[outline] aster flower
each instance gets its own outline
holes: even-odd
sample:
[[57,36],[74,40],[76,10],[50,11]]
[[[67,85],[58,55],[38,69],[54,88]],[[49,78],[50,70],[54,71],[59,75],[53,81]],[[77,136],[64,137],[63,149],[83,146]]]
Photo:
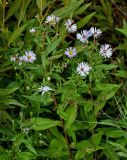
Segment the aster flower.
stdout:
[[77,25],[75,24],[74,23],[71,19],[68,19],[65,23],[66,28],[69,33],[73,33],[77,31]]
[[23,128],[23,132],[24,134],[28,134],[29,132],[29,128]]
[[26,51],[24,56],[22,56],[22,59],[23,61],[32,63],[36,60],[36,56],[34,52],[32,51]]
[[31,33],[35,33],[36,31],[36,29],[34,28],[32,28],[28,31]]
[[99,53],[101,53],[99,54],[105,58],[110,58],[112,55],[113,54],[111,46],[108,44],[103,44],[105,45],[101,45]]
[[97,27],[92,27],[91,26],[90,31],[95,39],[96,38],[97,38],[101,35],[102,31],[101,30],[96,28]]
[[45,23],[50,24],[48,25],[54,26],[59,22],[60,18],[52,14],[53,15],[48,16],[46,19]]
[[80,64],[79,62],[77,69],[76,68],[77,73],[81,76],[85,76],[89,74],[89,73],[92,68],[88,65],[89,64],[85,62],[81,62]]
[[71,47],[67,48],[68,49],[64,52],[65,56],[66,54],[70,59],[77,55],[77,52],[75,48]]
[[42,86],[37,89],[39,90],[37,91],[42,92],[42,97],[44,94],[44,93],[48,92],[53,89],[49,88],[51,87],[45,86],[44,87]]
[[13,55],[10,60],[13,62],[16,62],[17,58],[18,60],[18,55],[16,54],[17,55]]
[[77,39],[79,39],[82,43],[86,43],[84,42],[88,43],[88,38],[92,36],[92,35],[91,31],[84,30],[80,32],[82,33],[80,34],[81,33],[77,33]]

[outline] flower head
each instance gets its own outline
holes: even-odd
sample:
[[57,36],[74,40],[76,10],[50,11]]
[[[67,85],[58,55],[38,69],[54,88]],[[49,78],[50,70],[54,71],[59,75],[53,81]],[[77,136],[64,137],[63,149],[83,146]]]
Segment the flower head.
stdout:
[[29,132],[29,128],[23,128],[23,132],[24,134],[28,134]]
[[36,31],[36,29],[34,28],[32,28],[28,31],[31,33],[35,33]]
[[50,24],[48,25],[54,26],[59,22],[60,18],[52,14],[53,15],[48,16],[46,19],[45,23]]
[[24,53],[26,54],[21,57],[22,61],[33,63],[36,59],[36,56],[34,52],[32,51],[27,51]]
[[64,52],[65,56],[66,54],[70,59],[77,55],[77,52],[75,48],[71,47],[67,48],[68,49]]
[[80,32],[82,33],[80,34],[81,33],[77,33],[77,39],[78,39],[83,43],[88,43],[88,38],[92,36],[92,35],[91,31],[84,30]]
[[15,61],[18,60],[18,54],[14,55],[13,55],[10,60],[13,62],[17,62]]
[[89,74],[89,73],[92,68],[88,65],[89,64],[85,62],[81,62],[80,64],[79,62],[77,69],[76,68],[77,73],[81,76],[85,76]]
[[71,19],[68,19],[65,23],[66,28],[69,33],[73,33],[77,31],[77,25],[75,24],[74,23]]
[[102,31],[101,30],[96,28],[97,27],[92,27],[91,26],[90,31],[95,39],[96,38],[97,38],[101,35]]
[[101,54],[99,55],[101,55],[105,58],[110,58],[112,55],[113,54],[111,46],[108,44],[103,44],[105,45],[101,45],[99,53]]
[[43,93],[41,94],[44,95],[44,93],[48,92],[53,89],[49,88],[51,87],[45,86],[44,87],[42,86],[38,88],[38,91]]

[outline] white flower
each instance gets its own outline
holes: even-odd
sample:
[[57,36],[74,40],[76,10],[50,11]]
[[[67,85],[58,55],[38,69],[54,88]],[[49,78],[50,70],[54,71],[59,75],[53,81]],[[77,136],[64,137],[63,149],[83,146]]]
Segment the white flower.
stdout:
[[67,48],[68,49],[64,52],[65,56],[66,54],[70,59],[77,55],[77,52],[75,48],[71,47]]
[[76,68],[77,73],[81,76],[85,76],[89,74],[89,73],[92,68],[88,65],[89,64],[85,62],[81,62],[80,64],[79,62],[77,69]]
[[24,56],[22,56],[22,59],[23,61],[32,63],[36,60],[36,56],[34,52],[32,51],[26,51]]
[[51,77],[47,77],[47,80],[50,81],[51,79]]
[[102,31],[101,30],[96,28],[97,27],[91,27],[90,30],[94,38],[97,38],[101,35]]
[[91,31],[90,31],[85,30],[81,31],[81,35],[80,33],[77,33],[77,39],[78,39],[83,43],[87,42],[88,44],[88,38],[92,36],[92,35]]
[[45,23],[50,24],[48,25],[54,26],[59,22],[60,18],[52,14],[53,15],[48,16],[46,19]]
[[13,62],[16,62],[17,58],[18,60],[18,55],[13,55],[10,60]]
[[49,91],[52,90],[50,87],[46,86],[43,87],[42,85],[39,89],[38,87],[38,91],[41,92],[42,92],[42,97],[44,94],[45,93]]
[[71,19],[68,19],[65,23],[66,28],[69,33],[73,33],[77,31],[77,25],[75,24],[74,23]]
[[23,130],[24,134],[28,134],[29,132],[29,128],[23,128]]
[[110,58],[112,55],[113,54],[111,46],[108,44],[103,44],[105,45],[101,45],[99,53],[101,53],[99,54],[105,58]]
[[36,29],[34,28],[32,28],[28,31],[31,33],[35,33],[36,31]]

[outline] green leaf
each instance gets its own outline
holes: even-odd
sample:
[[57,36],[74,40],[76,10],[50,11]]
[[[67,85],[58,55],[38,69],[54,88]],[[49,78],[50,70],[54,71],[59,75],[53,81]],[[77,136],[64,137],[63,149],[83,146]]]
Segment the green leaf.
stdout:
[[21,34],[25,28],[27,26],[25,25],[24,25],[20,27],[15,30],[11,35],[8,41],[9,46],[10,44],[11,43],[15,41],[15,40],[21,36]]
[[48,54],[55,50],[58,45],[60,44],[61,40],[61,38],[58,39],[52,43],[52,44],[47,47],[47,54]]
[[43,8],[46,3],[46,0],[36,0],[36,3],[40,11],[42,11]]
[[31,125],[32,124],[31,128],[38,131],[40,130],[44,130],[50,128],[54,126],[60,125],[60,121],[50,120],[52,119],[37,117],[39,118],[32,118],[30,121]]
[[19,160],[32,160],[36,158],[35,154],[34,154],[30,152],[19,152],[17,153],[18,159]]
[[26,145],[26,146],[32,153],[37,154],[37,153],[30,142],[28,140],[24,139],[23,139],[20,141]]
[[79,29],[86,25],[95,14],[97,12],[94,12],[90,14],[83,18],[77,23],[78,29]]
[[101,131],[100,133],[94,134],[92,135],[91,139],[92,143],[96,146],[100,144],[103,133]]
[[117,148],[121,150],[122,151],[124,151],[127,155],[127,149],[122,145],[115,142],[109,141],[107,141],[108,143]]
[[116,152],[111,149],[106,149],[102,151],[104,152],[104,154],[111,160],[119,160],[118,156],[117,156]]
[[116,122],[110,119],[105,119],[107,120],[101,120],[101,122],[97,122],[100,124],[109,126],[113,126],[119,128],[119,126],[115,123]]
[[114,64],[100,64],[102,65],[97,65],[93,68],[96,69],[109,70],[110,70],[114,69],[118,67],[118,65]]
[[7,13],[7,15],[5,19],[5,21],[15,14],[17,12],[21,5],[21,0],[15,0],[11,5]]
[[111,91],[115,89],[119,89],[120,88],[122,84],[107,84],[100,83],[96,84],[96,87],[94,89],[97,91]]
[[127,28],[119,29],[120,28],[115,28],[115,29],[124,35],[127,36]]
[[6,89],[0,88],[0,96],[3,97],[11,94],[16,91],[19,87],[15,87],[17,88],[10,89]]
[[72,125],[73,123],[74,122],[77,115],[77,106],[70,106],[68,107],[67,108],[66,113],[68,118],[67,119],[65,127],[65,129],[67,129],[71,127],[71,123]]
[[76,16],[82,14],[87,8],[91,6],[92,3],[91,2],[87,4],[83,4],[83,6],[82,6],[74,12],[74,16],[75,14]]
[[112,73],[112,75],[114,75],[118,77],[127,78],[127,71],[123,70],[118,70],[117,73]]
[[119,157],[123,157],[127,158],[127,153],[121,152],[117,152],[117,155],[121,156]]
[[6,105],[12,105],[21,107],[25,107],[25,108],[27,107],[16,100],[12,99],[8,99],[3,103]]
[[67,6],[56,10],[53,12],[53,14],[60,17],[60,18],[64,18],[69,15],[73,13],[84,1],[82,0],[80,0],[75,2],[69,3],[71,4]]

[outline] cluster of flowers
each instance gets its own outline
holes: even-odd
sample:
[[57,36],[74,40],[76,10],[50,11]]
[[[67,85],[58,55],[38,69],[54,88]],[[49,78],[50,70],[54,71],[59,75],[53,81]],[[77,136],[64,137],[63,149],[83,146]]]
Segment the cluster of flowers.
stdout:
[[20,56],[17,54],[11,57],[11,61],[14,62],[18,61],[21,66],[22,62],[26,62],[33,63],[36,59],[36,54],[32,51],[25,51],[25,54],[22,56]]
[[[77,32],[76,37],[80,42],[88,44],[88,40],[92,35],[94,39],[94,40],[98,38],[102,33],[102,31],[101,30],[96,28],[97,27],[91,27],[90,30],[82,30],[81,33],[78,33]],[[92,67],[91,68],[87,62],[82,62],[80,63],[79,63],[76,69],[76,72],[81,76],[86,77],[89,73],[91,71]],[[111,46],[108,44],[105,44],[101,45],[99,53],[102,57],[106,58],[110,58],[111,57],[113,52]],[[68,33],[76,33],[77,31],[77,26],[74,22],[73,20],[69,19],[65,22],[66,31],[67,29]],[[59,22],[60,18],[54,15],[51,15],[47,17],[45,23],[48,24],[53,27]],[[77,55],[77,51],[76,48],[72,47],[68,47],[64,53],[67,56],[71,59]],[[39,92],[42,92],[42,96],[45,92],[47,92],[53,89],[49,88],[51,87],[45,86],[40,86],[42,87],[38,88]],[[36,29],[33,28],[29,31],[32,33],[36,32]]]

